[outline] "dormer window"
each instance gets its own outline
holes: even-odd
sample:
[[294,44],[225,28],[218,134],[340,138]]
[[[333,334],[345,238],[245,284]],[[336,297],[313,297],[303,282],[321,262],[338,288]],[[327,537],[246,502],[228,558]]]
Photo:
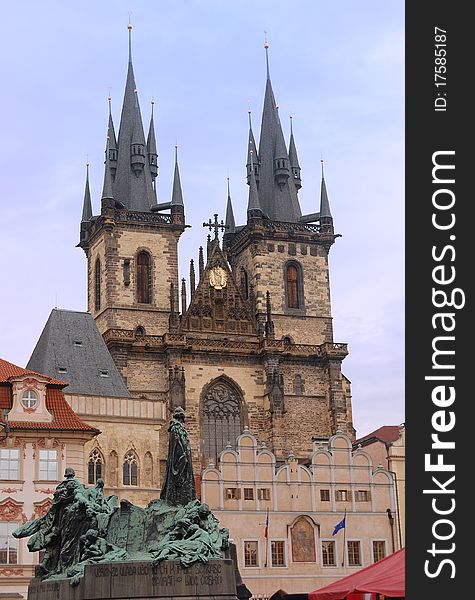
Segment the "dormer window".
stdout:
[[62,374],[66,374],[67,372],[67,368],[65,367],[59,367],[58,369],[58,373]]
[[107,370],[100,370],[99,372],[99,376],[105,378],[109,377],[109,371]]
[[32,390],[26,390],[22,395],[22,404],[24,408],[29,409],[35,408],[37,404],[38,400],[37,394]]
[[82,347],[82,341],[76,340],[73,343],[73,345],[76,347]]

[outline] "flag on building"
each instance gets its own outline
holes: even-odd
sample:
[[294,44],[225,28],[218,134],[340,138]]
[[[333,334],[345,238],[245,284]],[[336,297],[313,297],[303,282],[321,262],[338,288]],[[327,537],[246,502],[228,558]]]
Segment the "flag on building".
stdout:
[[342,520],[335,525],[332,535],[334,536],[339,530],[345,528],[346,526],[346,513]]
[[267,507],[266,515],[266,519],[264,536],[267,540],[268,538],[269,518],[269,510]]

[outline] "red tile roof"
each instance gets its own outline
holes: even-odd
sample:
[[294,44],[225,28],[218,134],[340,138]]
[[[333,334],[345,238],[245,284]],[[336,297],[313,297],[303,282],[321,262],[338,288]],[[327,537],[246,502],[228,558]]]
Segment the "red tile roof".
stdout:
[[63,381],[54,379],[48,376],[20,367],[1,358],[0,359],[0,383],[4,382],[8,382],[11,377],[16,377],[20,376],[27,375],[39,376],[48,380],[51,385],[58,385],[64,387],[68,385],[68,383]]
[[53,421],[48,423],[34,421],[34,413],[31,421],[7,421],[10,429],[32,430],[43,429],[47,430],[78,431],[84,431],[98,433],[100,431],[82,421],[69,405],[66,400],[61,388],[67,385],[66,383],[17,366],[0,358],[0,409],[7,410],[11,409],[13,401],[12,396],[12,385],[9,378],[25,375],[39,376],[49,380],[46,386],[46,408],[54,417]]
[[389,444],[398,440],[400,436],[400,430],[401,426],[397,425],[398,426],[383,426],[361,438],[355,441],[354,445],[362,444],[371,440],[376,439],[388,444]]

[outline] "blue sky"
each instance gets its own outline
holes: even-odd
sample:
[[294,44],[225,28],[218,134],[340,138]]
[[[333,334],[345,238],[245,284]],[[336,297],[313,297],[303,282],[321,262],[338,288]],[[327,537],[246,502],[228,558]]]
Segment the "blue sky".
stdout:
[[404,3],[399,0],[329,0],[192,1],[178,2],[123,0],[39,3],[29,0],[3,6],[0,46],[3,78],[1,143],[0,255],[2,260],[0,328],[0,356],[24,367],[53,307],[86,310],[86,263],[83,251],[75,247],[78,239],[87,159],[90,163],[94,213],[98,213],[101,190],[109,89],[117,131],[127,66],[127,23],[130,10],[133,27],[133,61],[144,123],[148,124],[151,98],[155,100],[155,122],[160,165],[158,202],[170,200],[175,142],[179,144],[179,158],[187,221],[192,227],[183,234],[180,249],[181,276],[188,276],[188,263],[207,236],[200,224],[217,212],[224,217],[228,174],[237,222],[244,223],[248,189],[245,180],[248,106],[252,109],[254,132],[258,135],[265,83],[264,30],[268,35],[271,78],[287,140],[289,135],[288,116],[292,112],[303,183],[300,197],[303,213],[318,211],[321,156],[325,159],[325,176],[337,233],[342,234],[329,253],[335,341],[348,342],[350,352],[342,368],[352,382],[354,422],[360,436],[384,424],[404,422]]

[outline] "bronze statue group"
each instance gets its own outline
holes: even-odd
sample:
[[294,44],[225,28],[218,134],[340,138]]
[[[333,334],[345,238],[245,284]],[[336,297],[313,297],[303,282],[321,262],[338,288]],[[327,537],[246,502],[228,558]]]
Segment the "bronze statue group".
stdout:
[[197,500],[193,474],[189,436],[184,424],[185,412],[180,406],[174,412],[168,429],[169,439],[166,475],[159,500],[154,500],[144,509],[134,506],[125,499],[117,506],[117,496],[104,497],[104,481],[99,479],[94,487],[88,488],[76,479],[74,469],[66,468],[64,481],[57,486],[51,507],[45,515],[21,526],[13,534],[16,538],[29,537],[27,545],[31,552],[45,550],[43,559],[36,567],[35,576],[40,579],[70,578],[72,585],[78,585],[86,565],[131,560],[150,560],[154,566],[164,560],[179,560],[185,569],[197,562],[207,563],[209,559],[223,558],[229,543],[229,531],[219,527],[219,523],[207,505]]

